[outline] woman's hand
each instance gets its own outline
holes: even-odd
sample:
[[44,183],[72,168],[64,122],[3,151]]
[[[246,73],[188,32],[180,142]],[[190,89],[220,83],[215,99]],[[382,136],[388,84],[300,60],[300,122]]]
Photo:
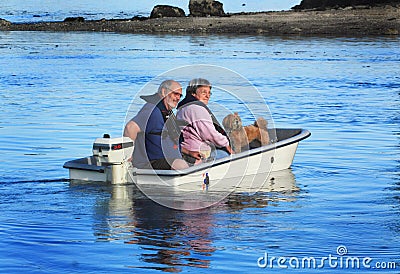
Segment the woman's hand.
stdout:
[[204,155],[197,151],[190,151],[185,148],[182,147],[181,150],[182,153],[189,155],[194,158],[198,160],[202,159],[204,156]]
[[234,154],[234,152],[231,147],[231,146],[228,145],[226,148],[226,149],[230,154]]

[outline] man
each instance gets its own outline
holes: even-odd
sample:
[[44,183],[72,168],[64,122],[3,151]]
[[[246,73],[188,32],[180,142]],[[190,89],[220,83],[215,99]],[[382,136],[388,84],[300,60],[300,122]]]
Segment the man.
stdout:
[[144,96],[140,97],[147,102],[133,119],[127,123],[124,130],[124,135],[135,141],[135,147],[132,161],[134,166],[140,168],[167,169],[183,169],[189,166],[182,158],[179,149],[179,129],[175,123],[175,118],[172,111],[177,105],[182,95],[182,88],[180,84],[173,80],[166,80],[161,83],[156,94]]

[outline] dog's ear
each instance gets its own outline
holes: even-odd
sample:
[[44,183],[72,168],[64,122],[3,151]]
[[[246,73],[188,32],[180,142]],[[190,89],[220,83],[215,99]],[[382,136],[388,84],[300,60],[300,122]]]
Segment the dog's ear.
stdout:
[[237,116],[238,114],[238,112],[234,112],[234,115]]
[[223,119],[222,123],[224,128],[227,129],[229,127],[230,123],[230,118],[231,114],[229,114]]

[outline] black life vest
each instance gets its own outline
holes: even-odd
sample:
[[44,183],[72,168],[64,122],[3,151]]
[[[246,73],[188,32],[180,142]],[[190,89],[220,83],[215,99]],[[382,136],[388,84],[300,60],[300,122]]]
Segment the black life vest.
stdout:
[[180,132],[181,132],[180,127],[186,125],[186,123],[178,120],[172,110],[168,110],[165,105],[162,99],[158,94],[151,95],[144,95],[139,97],[147,102],[154,104],[161,112],[165,125],[166,130],[158,132],[152,132],[147,134],[160,135],[164,138],[169,137],[173,140],[175,144],[179,144]]
[[192,95],[186,95],[184,99],[180,102],[178,104],[177,108],[178,110],[182,108],[183,107],[193,104],[200,106],[205,108],[210,115],[214,126],[217,131],[223,135],[227,137],[228,137],[227,134],[214,115],[208,107],[207,105],[197,99]]

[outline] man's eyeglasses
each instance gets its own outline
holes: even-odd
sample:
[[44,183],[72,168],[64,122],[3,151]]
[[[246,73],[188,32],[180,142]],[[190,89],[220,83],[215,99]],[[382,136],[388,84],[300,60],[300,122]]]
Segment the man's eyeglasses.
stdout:
[[174,90],[173,90],[169,88],[166,89],[170,90],[173,95],[178,96],[180,97],[178,98],[181,98],[183,94]]
[[178,92],[172,92],[172,94],[176,95],[174,96],[179,96],[179,98],[181,98],[183,94]]

